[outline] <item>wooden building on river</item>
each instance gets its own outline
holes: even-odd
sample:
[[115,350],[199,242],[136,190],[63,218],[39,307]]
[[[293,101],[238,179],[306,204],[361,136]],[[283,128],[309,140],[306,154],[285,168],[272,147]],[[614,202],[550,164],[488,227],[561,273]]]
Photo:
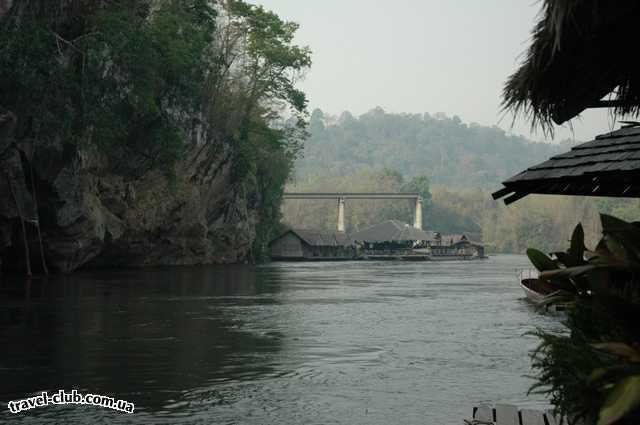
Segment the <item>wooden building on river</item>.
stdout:
[[417,248],[426,248],[429,240],[434,237],[434,232],[427,232],[400,221],[396,220],[389,220],[366,228],[351,235],[351,239],[361,247],[364,258],[380,260],[387,259],[405,259],[424,260],[428,259],[427,251],[423,252],[416,251]]
[[435,239],[429,241],[429,246],[432,259],[473,259],[477,258],[479,259],[486,258],[483,244],[470,240],[468,236],[464,234],[441,235],[440,233],[436,233]]
[[290,229],[270,242],[271,259],[276,261],[280,260],[289,261],[325,261],[350,260],[356,258],[356,247],[345,232],[328,232],[300,229]]

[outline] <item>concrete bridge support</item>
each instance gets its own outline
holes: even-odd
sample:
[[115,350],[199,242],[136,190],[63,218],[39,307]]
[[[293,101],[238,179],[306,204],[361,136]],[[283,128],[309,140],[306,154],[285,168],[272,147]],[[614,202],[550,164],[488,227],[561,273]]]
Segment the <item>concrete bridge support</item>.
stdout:
[[340,232],[346,232],[345,219],[345,199],[385,199],[390,200],[409,199],[415,201],[414,227],[422,230],[422,209],[423,201],[419,193],[361,193],[341,192],[325,193],[316,192],[312,193],[285,193],[282,199],[338,199],[338,205],[337,230]]
[[420,198],[416,198],[415,204],[414,225],[415,228],[422,230],[422,209],[423,203],[422,198],[418,197]]
[[339,199],[338,197],[338,223],[337,228],[338,232],[345,232],[345,203],[344,198],[340,197]]

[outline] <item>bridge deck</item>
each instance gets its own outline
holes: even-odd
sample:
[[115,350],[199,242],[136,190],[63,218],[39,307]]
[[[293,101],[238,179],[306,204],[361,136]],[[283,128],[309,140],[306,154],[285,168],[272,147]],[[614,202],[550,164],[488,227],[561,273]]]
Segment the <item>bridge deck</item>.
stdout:
[[327,193],[317,192],[311,192],[307,193],[285,193],[283,197],[286,199],[361,199],[420,199],[420,193],[358,193],[342,192],[344,193],[337,192],[335,193],[331,192]]

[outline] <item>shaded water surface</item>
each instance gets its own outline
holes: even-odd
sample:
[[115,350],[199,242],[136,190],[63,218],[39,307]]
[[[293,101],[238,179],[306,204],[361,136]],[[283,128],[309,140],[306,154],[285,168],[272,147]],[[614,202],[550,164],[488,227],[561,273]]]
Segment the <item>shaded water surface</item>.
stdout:
[[[529,367],[528,353],[537,341],[522,334],[537,327],[556,328],[560,318],[540,315],[524,300],[513,269],[528,266],[523,256],[496,256],[481,262],[411,263],[379,262],[283,263],[264,266],[198,267],[146,270],[86,272],[34,282],[27,288],[22,281],[5,278],[0,287],[0,419],[26,423],[113,423],[328,424],[460,424],[478,402],[507,403],[536,407],[546,405],[540,396],[527,396]],[[53,406],[9,415],[6,402],[42,391],[60,389],[109,395],[136,403],[133,416],[89,406]]]

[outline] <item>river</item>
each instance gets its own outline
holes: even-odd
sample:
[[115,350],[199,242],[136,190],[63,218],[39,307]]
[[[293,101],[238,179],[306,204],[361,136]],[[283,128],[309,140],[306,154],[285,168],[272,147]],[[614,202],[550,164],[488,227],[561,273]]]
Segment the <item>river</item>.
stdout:
[[[524,256],[501,255],[482,261],[405,263],[399,262],[279,263],[262,266],[186,267],[156,269],[83,272],[24,284],[23,280],[5,277],[0,286],[0,420],[23,423],[323,424],[459,424],[470,415],[473,406],[482,403],[508,403],[535,408],[547,406],[543,396],[526,394],[532,382],[528,352],[536,346],[536,339],[522,334],[537,328],[559,328],[559,316],[538,314],[524,299],[513,269],[529,266]],[[91,406],[49,406],[11,415],[6,402],[44,391],[55,392],[60,389],[106,395],[135,403],[135,413],[128,414]]]

